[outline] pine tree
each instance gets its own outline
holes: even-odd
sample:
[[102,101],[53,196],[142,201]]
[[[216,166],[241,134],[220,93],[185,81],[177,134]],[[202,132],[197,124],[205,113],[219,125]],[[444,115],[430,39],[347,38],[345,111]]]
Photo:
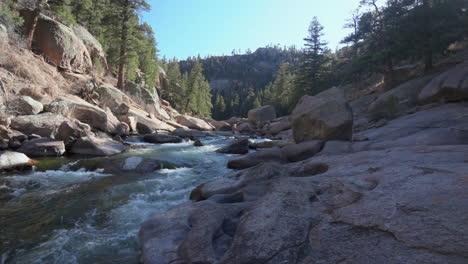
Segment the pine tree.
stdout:
[[296,100],[305,94],[315,94],[326,88],[323,83],[326,74],[325,69],[325,65],[328,61],[326,54],[328,51],[326,47],[328,43],[322,40],[324,27],[319,23],[318,19],[314,17],[309,27],[309,36],[303,40],[305,40],[305,49],[297,75],[295,83],[295,94]]
[[216,99],[215,107],[214,111],[214,115],[215,119],[220,120],[224,119],[226,110],[226,106],[224,98],[222,95],[217,94]]
[[287,63],[283,63],[278,71],[275,81],[271,85],[268,89],[269,89],[269,94],[268,103],[273,105],[278,113],[283,115],[287,114],[292,104],[293,94],[294,90],[294,77],[289,71],[289,67],[291,66]]
[[120,27],[119,52],[119,59],[118,82],[117,87],[123,91],[125,83],[125,79],[126,67],[128,63],[127,45],[128,45],[129,38],[132,33],[131,23],[133,18],[134,20],[137,13],[143,10],[147,11],[151,9],[149,5],[145,0],[118,0],[117,3],[119,8],[118,13]]

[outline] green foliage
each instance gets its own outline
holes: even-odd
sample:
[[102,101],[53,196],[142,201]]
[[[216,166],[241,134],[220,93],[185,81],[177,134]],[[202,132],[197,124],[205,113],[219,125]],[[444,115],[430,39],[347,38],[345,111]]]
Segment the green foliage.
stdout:
[[322,40],[323,34],[323,27],[315,16],[309,27],[309,36],[303,40],[305,40],[305,48],[295,80],[294,95],[294,102],[298,101],[299,98],[306,94],[314,95],[325,89],[329,88],[327,80],[329,79],[330,69],[326,66],[330,63],[329,54],[330,52],[327,48],[327,43]]
[[166,72],[168,81],[167,86],[161,95],[164,99],[169,101],[174,108],[184,113],[190,113],[205,117],[210,117],[213,106],[211,101],[212,97],[210,87],[203,74],[203,68],[201,63],[197,62],[192,69],[189,74],[185,73],[181,74],[179,67],[179,63],[177,60],[173,60],[167,63],[164,59],[162,62],[162,68],[166,68],[168,72]]
[[0,5],[0,22],[1,22],[7,25],[19,26],[23,24],[24,20],[19,16],[19,12],[14,8],[14,1],[8,0],[4,0]]
[[275,81],[266,88],[268,92],[266,99],[267,104],[273,105],[279,115],[287,115],[292,104],[294,93],[294,84],[295,76],[289,72],[290,65],[287,63],[283,63],[278,71]]

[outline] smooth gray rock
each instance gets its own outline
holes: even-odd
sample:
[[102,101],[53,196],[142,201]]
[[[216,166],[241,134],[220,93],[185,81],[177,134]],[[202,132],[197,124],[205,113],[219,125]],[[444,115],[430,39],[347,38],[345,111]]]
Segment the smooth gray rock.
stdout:
[[175,143],[179,143],[182,142],[182,138],[175,136],[164,134],[152,133],[154,134],[150,134],[144,135],[142,139],[146,142],[157,144]]
[[25,154],[31,157],[54,156],[62,156],[65,152],[65,146],[64,142],[60,140],[56,140],[48,138],[40,138],[26,141],[22,145],[17,151]]
[[70,150],[70,153],[76,154],[96,156],[107,156],[119,154],[125,150],[125,146],[121,143],[108,138],[99,138],[92,136],[87,136],[79,139],[73,144]]
[[246,138],[242,139],[235,140],[227,145],[217,150],[216,151],[216,152],[226,154],[244,154],[248,153],[249,149],[249,140]]
[[42,103],[39,102],[28,96],[22,96],[13,102],[13,103],[16,110],[20,115],[35,115],[43,111],[43,107]]

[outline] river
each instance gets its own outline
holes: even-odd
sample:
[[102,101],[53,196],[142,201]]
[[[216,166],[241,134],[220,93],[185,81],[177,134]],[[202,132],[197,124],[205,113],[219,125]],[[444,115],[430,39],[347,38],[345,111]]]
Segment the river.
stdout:
[[[123,154],[109,158],[88,159],[86,164],[94,164],[85,168],[76,168],[84,159],[72,158],[57,158],[40,160],[37,169],[33,172],[0,175],[0,193],[8,194],[0,197],[0,263],[139,263],[139,257],[137,237],[140,225],[152,215],[188,201],[190,191],[199,184],[227,173],[226,163],[231,156],[213,152],[226,143],[227,138],[214,137],[204,140],[204,147],[194,147],[192,141],[176,144],[155,145],[138,142],[130,143],[132,147]],[[176,166],[149,173],[138,173],[132,172],[113,174],[105,173],[98,165],[105,161],[109,164],[115,164],[129,157],[141,157],[168,161]]]

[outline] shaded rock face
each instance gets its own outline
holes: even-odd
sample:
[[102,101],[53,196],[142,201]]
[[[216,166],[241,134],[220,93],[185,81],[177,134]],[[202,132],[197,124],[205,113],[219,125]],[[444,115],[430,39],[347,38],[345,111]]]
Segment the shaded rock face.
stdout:
[[255,128],[254,125],[247,121],[246,122],[238,123],[240,124],[235,124],[233,129],[235,133],[236,132],[242,134],[251,134],[255,132]]
[[248,112],[248,120],[258,126],[265,122],[272,120],[276,118],[276,112],[273,106],[269,105],[258,108],[254,109],[253,109]]
[[126,147],[122,143],[106,138],[97,138],[93,136],[86,136],[88,137],[83,137],[77,140],[70,149],[70,153],[77,154],[95,156],[109,156],[118,154],[124,151]]
[[215,151],[219,153],[230,154],[244,154],[248,153],[249,149],[249,141],[246,137],[245,139],[242,139],[236,140],[228,144],[228,145],[217,150]]
[[[368,107],[367,112],[375,119],[385,118],[388,119],[392,119],[398,116],[401,116],[406,111],[417,105],[418,100],[418,96],[421,90],[432,80],[434,76],[426,76],[405,83],[378,96]],[[354,107],[353,110],[354,113]]]
[[302,97],[298,104],[297,104],[290,117],[294,139],[298,143],[310,140],[351,140],[352,136],[353,116],[351,108],[345,98],[343,90],[340,88],[334,87],[323,92],[315,96],[307,96]]
[[31,157],[52,156],[62,156],[65,152],[65,146],[64,142],[60,140],[56,140],[48,138],[39,138],[37,139],[29,140],[22,144],[22,145],[17,151],[25,154]]
[[15,109],[19,114],[24,115],[35,115],[43,111],[43,107],[42,103],[39,102],[28,96],[21,96],[13,103]]
[[163,134],[153,133],[154,134],[150,134],[144,135],[142,139],[146,142],[158,144],[173,143],[178,143],[182,142],[182,138],[175,136]]
[[207,122],[205,120],[189,116],[184,115],[180,115],[175,117],[175,119],[179,124],[187,127],[192,129],[209,131],[214,129],[214,127],[212,126]]
[[432,80],[421,92],[418,97],[419,101],[423,103],[443,99],[447,101],[460,101],[468,99],[468,64],[465,64],[451,69],[443,73]]
[[92,60],[87,48],[83,43],[81,39],[76,36],[72,29],[48,17],[41,15],[36,28],[33,41],[33,49],[37,51],[47,58],[49,62],[60,68],[76,72],[85,73],[89,73],[92,69]]
[[32,162],[29,157],[22,153],[9,151],[4,151],[0,152],[0,171],[5,171],[19,169],[19,170],[30,169],[32,168]]
[[367,151],[335,156],[317,156],[301,162],[286,165],[274,164],[264,164],[211,181],[200,186],[192,192],[191,197],[199,202],[187,203],[155,216],[142,225],[139,235],[143,263],[299,263],[338,263],[344,261],[351,263],[415,263],[468,263],[468,231],[465,227],[468,213],[468,184],[466,180],[468,145],[448,146],[416,146]]
[[33,134],[37,134],[43,137],[49,137],[54,138],[56,132],[58,128],[66,119],[65,117],[59,114],[49,113],[44,113],[36,115],[18,116],[11,120],[11,128],[15,130],[19,131],[27,135]]

